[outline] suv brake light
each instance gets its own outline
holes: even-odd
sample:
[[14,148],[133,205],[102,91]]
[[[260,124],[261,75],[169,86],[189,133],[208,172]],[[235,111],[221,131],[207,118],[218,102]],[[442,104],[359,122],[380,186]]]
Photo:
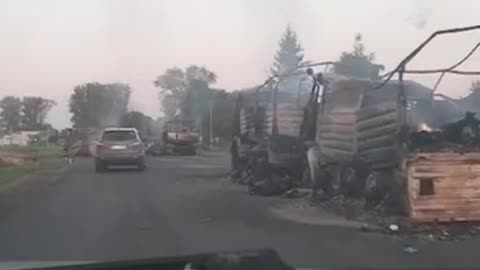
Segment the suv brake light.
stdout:
[[129,148],[136,149],[140,149],[142,145],[142,143],[140,142],[136,142],[131,144],[130,143]]

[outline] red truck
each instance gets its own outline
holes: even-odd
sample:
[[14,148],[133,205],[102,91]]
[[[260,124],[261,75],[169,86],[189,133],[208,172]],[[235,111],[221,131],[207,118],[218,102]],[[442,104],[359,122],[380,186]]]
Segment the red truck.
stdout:
[[170,150],[174,153],[181,154],[185,154],[196,155],[197,150],[200,139],[199,138],[199,132],[196,126],[194,121],[190,120],[172,120],[165,123],[164,130],[162,138],[164,143],[167,147]]

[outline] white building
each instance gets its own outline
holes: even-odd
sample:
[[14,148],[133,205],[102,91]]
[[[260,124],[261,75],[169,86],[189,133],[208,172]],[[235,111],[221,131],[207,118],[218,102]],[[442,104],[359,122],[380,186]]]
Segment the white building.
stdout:
[[11,145],[26,146],[31,142],[32,138],[40,134],[43,131],[19,131],[21,132],[17,132],[10,134],[6,134],[1,137],[0,138],[0,146]]

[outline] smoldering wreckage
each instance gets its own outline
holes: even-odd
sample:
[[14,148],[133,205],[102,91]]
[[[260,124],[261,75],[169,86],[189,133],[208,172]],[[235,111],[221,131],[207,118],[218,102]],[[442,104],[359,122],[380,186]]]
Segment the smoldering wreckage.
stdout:
[[[435,32],[402,61],[396,68],[375,80],[351,78],[328,72],[328,66],[336,63],[326,62],[305,65],[271,77],[261,86],[240,92],[237,98],[233,122],[232,165],[231,179],[248,185],[249,193],[260,195],[279,195],[296,197],[300,193],[297,188],[309,188],[313,198],[319,198],[320,204],[334,205],[334,209],[351,208],[360,209],[364,213],[375,213],[383,219],[390,217],[399,217],[406,224],[463,224],[480,221],[480,121],[476,114],[480,109],[480,91],[474,91],[463,99],[454,99],[435,92],[444,76],[451,73],[465,75],[480,75],[480,71],[463,71],[458,68],[479,48],[480,42],[462,59],[450,67],[436,70],[408,70],[407,65],[436,36],[480,30],[480,25]],[[440,74],[437,82],[432,89],[416,82],[404,79],[405,74]],[[323,72],[313,71],[321,67]]]

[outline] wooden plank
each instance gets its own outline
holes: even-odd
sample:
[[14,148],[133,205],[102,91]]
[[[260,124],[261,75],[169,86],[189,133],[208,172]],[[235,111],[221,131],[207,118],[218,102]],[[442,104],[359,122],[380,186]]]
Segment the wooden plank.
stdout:
[[386,114],[376,117],[367,119],[362,121],[358,121],[357,125],[357,129],[360,133],[361,132],[372,129],[378,129],[384,126],[394,124],[398,127],[400,123],[397,120],[397,115],[395,114]]
[[353,145],[353,134],[346,134],[331,132],[326,132],[318,135],[318,138],[321,140],[330,140],[334,141],[337,140],[341,142],[352,143]]
[[322,145],[324,144],[320,145],[322,148],[322,153],[324,153],[328,155],[333,157],[338,155],[339,156],[349,156],[349,157],[353,155],[353,152],[350,150],[345,150],[332,147],[328,145]]
[[437,162],[441,161],[450,162],[463,162],[467,163],[467,161],[473,161],[478,164],[480,164],[480,153],[466,153],[462,154],[453,152],[438,152],[434,153],[417,153],[410,156],[409,160],[413,162]]
[[384,135],[376,137],[369,138],[361,140],[358,141],[358,151],[360,152],[365,151],[371,149],[381,148],[387,146],[391,146],[395,144],[396,142],[395,137],[389,134],[388,135]]
[[321,146],[331,148],[340,150],[349,151],[353,152],[353,143],[350,143],[333,140],[323,140],[321,144]]
[[389,114],[395,115],[396,119],[398,114],[397,108],[398,104],[396,103],[392,103],[388,102],[386,103],[378,104],[378,105],[366,108],[362,108],[360,112],[358,114],[358,121],[362,121],[384,115]]
[[[411,158],[408,166],[408,175],[407,186],[409,194],[409,202],[411,211],[410,215],[412,220],[417,222],[439,220],[448,221],[452,219],[470,221],[476,221],[480,220],[480,164],[479,166],[480,159],[473,159],[474,156],[480,157],[479,155],[467,156],[455,153],[436,153],[425,156],[429,159],[428,166],[424,160],[418,160],[419,155],[416,156],[417,160]],[[433,178],[434,189],[434,194],[430,195],[420,195],[420,180],[427,178]]]
[[389,135],[395,135],[397,132],[399,127],[398,127],[397,123],[392,123],[390,124],[389,124],[374,128],[358,132],[358,139],[359,141],[380,136]]
[[354,131],[354,127],[351,125],[324,125],[318,128],[317,129],[317,137],[319,134],[326,133],[332,133],[345,134],[352,135],[353,137]]
[[329,113],[331,114],[327,114],[319,116],[317,122],[320,125],[324,123],[347,124],[352,124],[356,122],[357,115],[350,113]]

